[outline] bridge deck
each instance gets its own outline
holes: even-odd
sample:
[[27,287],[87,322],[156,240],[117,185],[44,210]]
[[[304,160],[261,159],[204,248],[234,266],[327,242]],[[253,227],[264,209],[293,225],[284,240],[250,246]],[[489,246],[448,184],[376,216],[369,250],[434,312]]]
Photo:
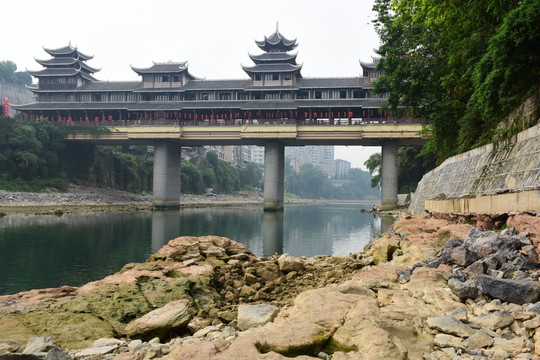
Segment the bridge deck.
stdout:
[[425,129],[425,125],[417,124],[382,124],[376,125],[370,124],[368,125],[330,126],[304,125],[249,125],[227,126],[120,126],[108,128],[111,132],[98,134],[80,132],[69,135],[66,139],[77,141],[86,141],[98,144],[112,144],[116,145],[127,144],[151,144],[157,140],[168,140],[181,142],[184,146],[213,145],[263,145],[266,140],[280,140],[286,145],[380,145],[383,140],[396,140],[399,145],[420,145],[425,143],[427,135],[421,131]]

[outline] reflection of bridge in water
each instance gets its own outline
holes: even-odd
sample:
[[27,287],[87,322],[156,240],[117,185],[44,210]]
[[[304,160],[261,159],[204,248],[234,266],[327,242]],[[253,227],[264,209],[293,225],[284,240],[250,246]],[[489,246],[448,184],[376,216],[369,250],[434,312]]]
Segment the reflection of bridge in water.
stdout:
[[[354,251],[361,251],[365,245],[382,233],[388,230],[395,220],[390,216],[374,216],[368,213],[362,214],[351,204],[345,209],[339,203],[321,208],[316,205],[292,205],[284,211],[263,211],[252,207],[236,208],[190,209],[175,211],[152,212],[152,252],[156,252],[170,240],[183,234],[192,236],[215,235],[224,236],[243,243],[259,256],[265,257],[286,252],[299,256],[312,256],[326,254],[347,255],[353,244],[362,244]],[[245,222],[239,223],[241,218],[245,218]]]
[[382,146],[382,208],[391,208],[397,205],[397,146],[421,144],[424,140],[420,132],[426,124],[418,124],[409,118],[396,118],[392,113],[381,108],[386,99],[371,93],[371,82],[381,74],[377,68],[378,58],[369,63],[361,62],[361,75],[354,77],[307,78],[301,75],[302,65],[296,62],[297,54],[290,52],[298,46],[297,41],[286,39],[277,28],[273,34],[255,43],[263,53],[249,56],[255,65],[242,67],[249,79],[209,80],[194,77],[188,70],[187,62],[155,63],[147,68],[131,67],[140,77],[140,81],[99,81],[92,75],[100,70],[87,64],[93,57],[83,53],[71,45],[56,49],[43,48],[52,58],[37,61],[45,69],[28,72],[38,79],[38,86],[29,88],[36,94],[38,102],[14,106],[26,119],[51,121],[57,124],[71,126],[77,125],[107,127],[111,132],[74,132],[69,140],[114,145],[145,144],[154,146],[154,206],[166,208],[179,206],[180,192],[180,147],[206,145],[260,145],[265,147],[264,206],[266,210],[283,210],[284,170],[284,146],[323,145],[353,145]]

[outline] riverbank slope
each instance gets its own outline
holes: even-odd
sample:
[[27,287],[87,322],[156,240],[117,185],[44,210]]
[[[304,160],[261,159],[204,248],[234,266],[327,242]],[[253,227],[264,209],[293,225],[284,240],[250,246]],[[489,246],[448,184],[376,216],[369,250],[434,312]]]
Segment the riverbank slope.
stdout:
[[[0,213],[25,213],[30,214],[37,213],[42,214],[83,212],[148,210],[152,208],[152,194],[137,194],[124,191],[74,185],[70,185],[66,192],[57,192],[52,190],[48,192],[39,193],[11,192],[0,190]],[[182,194],[181,203],[183,207],[228,206],[262,203],[263,199],[258,192],[247,192],[234,195],[227,194],[201,195]]]

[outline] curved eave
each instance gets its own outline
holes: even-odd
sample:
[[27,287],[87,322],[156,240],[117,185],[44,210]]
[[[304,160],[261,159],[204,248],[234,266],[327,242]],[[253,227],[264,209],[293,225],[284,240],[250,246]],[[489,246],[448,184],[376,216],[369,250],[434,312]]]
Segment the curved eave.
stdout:
[[264,40],[260,41],[255,40],[255,42],[260,49],[264,51],[270,52],[274,51],[278,48],[283,48],[281,49],[284,53],[290,51],[294,49],[298,46],[296,39],[292,40],[288,40],[279,33],[277,31],[269,37],[265,36]]
[[[159,74],[182,73],[187,71],[188,67],[187,62],[178,63],[170,64],[160,64],[154,62],[153,66],[146,68],[135,67],[132,65],[130,65],[131,69],[139,75],[144,74]],[[178,66],[170,69],[161,69],[157,66],[161,65]]]
[[362,68],[375,69],[379,63],[380,59],[381,58],[372,58],[372,61],[368,63],[369,62],[364,62],[360,60],[359,61],[360,64]]
[[53,49],[43,47],[44,51],[46,52],[53,57],[56,56],[65,55],[76,54],[78,55],[73,57],[75,58],[80,58],[84,60],[88,60],[93,59],[94,55],[88,55],[81,52],[76,48],[78,47],[73,47],[70,43],[69,45],[64,47]]
[[30,91],[36,93],[34,92],[39,92],[40,89],[35,85],[34,84],[30,85],[25,84],[25,88]]
[[186,69],[186,76],[191,80],[205,80],[205,78],[203,78],[195,76],[192,74]]
[[72,47],[70,43],[68,46],[52,49],[43,47],[43,50],[52,56],[57,55],[68,55],[74,53],[76,50],[76,48]]
[[[302,69],[302,65],[298,65],[286,64],[291,66],[289,67],[291,68],[286,68],[278,66],[275,66],[261,65],[249,67],[245,66],[242,65],[242,69],[249,74],[250,73],[273,73],[277,72],[284,73],[294,72],[298,72]],[[283,64],[275,64],[278,65],[285,65]]]
[[65,70],[71,70],[71,72],[59,73],[47,73],[47,69],[37,71],[27,70],[26,71],[26,72],[35,77],[44,77],[65,76],[73,76],[79,73],[81,71],[75,69],[70,68]]
[[81,67],[82,68],[83,68],[89,72],[89,73],[93,73],[101,71],[101,68],[95,68],[88,65],[85,63],[81,62],[79,63]]
[[[34,58],[37,63],[45,67],[54,66],[62,66],[71,65],[75,64],[78,60],[74,58],[64,57],[62,58],[42,59],[40,59]],[[65,59],[65,61],[59,61],[60,59],[63,60]]]
[[98,80],[89,74],[88,74],[84,72],[80,72],[80,73],[83,78],[92,82],[97,82]]
[[[275,52],[263,53],[265,54],[253,55],[249,53],[247,54],[253,62],[257,64],[268,63],[282,62],[291,64],[296,65],[297,53],[291,54],[280,52],[279,53]],[[268,54],[283,54],[274,59]]]
[[88,55],[83,53],[78,50],[77,51],[77,52],[80,58],[82,58],[84,60],[90,60],[94,58],[94,55]]
[[282,44],[278,44],[274,45],[270,44],[266,44],[262,46],[259,46],[260,49],[266,52],[288,52],[293,50],[297,47],[297,43],[292,46],[286,46]]

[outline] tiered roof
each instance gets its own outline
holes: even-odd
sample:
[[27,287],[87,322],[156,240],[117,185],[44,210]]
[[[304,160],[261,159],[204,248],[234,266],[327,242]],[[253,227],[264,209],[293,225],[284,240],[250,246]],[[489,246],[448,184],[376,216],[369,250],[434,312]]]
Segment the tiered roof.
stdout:
[[53,57],[49,59],[35,59],[39,64],[45,67],[45,69],[35,71],[27,70],[30,75],[37,77],[51,77],[74,76],[79,74],[85,79],[92,82],[97,81],[91,74],[98,72],[100,69],[92,67],[84,62],[91,59],[94,57],[81,52],[70,44],[67,45],[67,46],[55,49],[44,48],[45,53],[46,52]]
[[276,27],[276,31],[268,37],[265,36],[264,41],[255,41],[259,48],[266,52],[258,55],[249,54],[250,58],[255,64],[255,66],[242,66],[243,70],[249,74],[256,73],[296,73],[297,78],[301,77],[300,72],[302,65],[297,64],[296,61],[297,54],[289,54],[288,52],[296,48],[298,44],[296,40],[290,40],[284,37],[279,31],[278,25]]
[[260,49],[266,52],[286,52],[290,51],[294,49],[298,46],[296,39],[292,40],[287,39],[280,33],[277,24],[276,26],[276,30],[273,34],[268,37],[264,36],[264,40],[260,41],[255,41]]
[[50,55],[54,57],[72,57],[77,59],[79,58],[85,61],[92,59],[93,59],[94,55],[87,55],[81,52],[76,48],[78,47],[73,47],[70,42],[67,46],[55,49],[45,48],[44,46],[44,51],[45,51]]

